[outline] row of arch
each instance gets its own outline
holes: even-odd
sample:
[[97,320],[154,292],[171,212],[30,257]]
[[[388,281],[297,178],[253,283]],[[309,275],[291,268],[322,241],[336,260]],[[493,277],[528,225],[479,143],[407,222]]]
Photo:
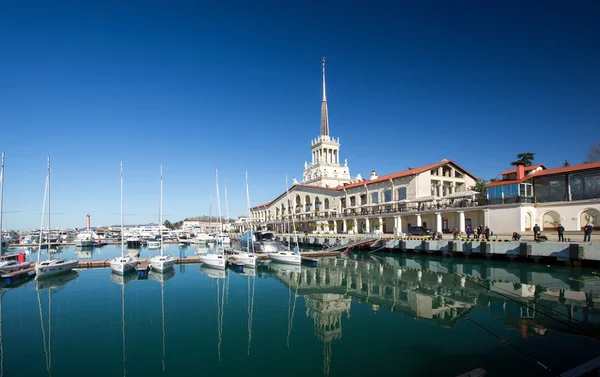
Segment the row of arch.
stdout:
[[[600,229],[599,219],[600,221],[600,211],[594,208],[588,208],[580,212],[577,219],[578,221],[577,227],[580,231],[585,226],[589,224],[593,226],[596,229]],[[544,230],[556,230],[561,223],[566,229],[565,222],[559,213],[554,210],[549,210],[541,214],[539,226]],[[529,232],[537,222],[533,220],[533,216],[531,212],[526,212],[524,220],[525,230]]]
[[290,206],[286,208],[285,202],[281,204],[275,208],[275,216],[277,217],[284,214],[291,214],[292,208],[296,209],[297,212],[316,210],[326,210],[330,209],[330,199],[325,197],[322,201],[319,196],[315,196],[314,199],[309,195],[304,196],[304,201],[300,194],[296,194],[294,201],[294,205]]

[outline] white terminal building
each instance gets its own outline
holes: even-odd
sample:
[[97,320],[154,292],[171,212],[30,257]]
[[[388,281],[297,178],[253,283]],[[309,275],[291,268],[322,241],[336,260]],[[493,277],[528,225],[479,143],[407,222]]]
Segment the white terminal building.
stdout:
[[455,229],[464,232],[467,226],[487,226],[497,234],[528,233],[536,223],[544,230],[554,230],[562,223],[566,231],[579,231],[587,224],[592,224],[597,230],[600,213],[600,162],[583,164],[565,168],[547,169],[542,165],[515,168],[502,173],[503,179],[487,186],[487,196],[471,190],[478,179],[457,163],[447,159],[407,170],[380,176],[373,170],[366,180],[359,174],[352,178],[346,159],[341,163],[340,140],[330,136],[325,80],[325,59],[322,63],[322,98],[320,135],[311,141],[311,163],[305,162],[302,183],[295,182],[289,191],[289,202],[286,191],[269,202],[252,208],[250,221],[254,227],[258,226],[280,232],[291,232],[292,215],[297,231],[328,234],[384,233],[398,236],[409,233],[408,227],[421,226],[447,234]]

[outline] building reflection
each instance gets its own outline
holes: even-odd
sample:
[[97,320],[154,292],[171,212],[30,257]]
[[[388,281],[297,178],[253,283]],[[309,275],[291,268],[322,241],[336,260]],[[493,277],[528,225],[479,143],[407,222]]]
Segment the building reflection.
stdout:
[[431,261],[424,258],[377,257],[366,260],[359,260],[332,258],[320,258],[318,268],[304,267],[293,271],[273,269],[275,277],[290,289],[305,298],[307,317],[313,318],[315,335],[324,343],[324,374],[328,376],[332,354],[332,342],[342,337],[342,319],[344,315],[349,319],[352,299],[359,303],[372,305],[374,312],[381,307],[413,318],[429,321],[445,327],[453,327],[475,309],[489,307],[509,328],[519,332],[522,338],[532,336],[545,338],[552,331],[578,335],[589,333],[600,324],[598,313],[592,310],[598,305],[600,298],[600,287],[595,276],[573,279],[561,268],[542,269],[520,264],[508,264],[495,267],[477,262],[462,263],[458,260]]

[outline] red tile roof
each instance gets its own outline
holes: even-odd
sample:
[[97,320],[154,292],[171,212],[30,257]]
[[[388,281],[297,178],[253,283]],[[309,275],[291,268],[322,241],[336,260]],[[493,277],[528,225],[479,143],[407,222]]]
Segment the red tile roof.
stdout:
[[[548,169],[542,164],[538,164],[536,165],[526,166],[524,167],[524,171],[527,172],[535,169],[539,167],[541,167],[544,169]],[[516,167],[502,172],[501,171],[500,175],[506,175],[517,172]]]
[[[588,170],[593,169],[600,169],[600,161],[594,162],[575,165],[571,166],[548,169],[536,172],[523,178],[522,180],[501,180],[493,182],[485,186],[486,188],[491,187],[520,183],[531,179],[540,177],[544,176],[562,174]],[[501,173],[505,174],[506,172]]]
[[576,165],[549,169],[537,172],[532,176],[538,178],[536,177],[551,175],[569,173],[593,169],[600,169],[600,161],[596,161],[598,162],[593,162],[580,164]]
[[499,180],[488,184],[484,186],[486,188],[500,186],[514,184],[521,183],[531,178],[531,175],[520,180],[512,179],[514,180]]
[[272,201],[259,205],[252,207],[250,208],[253,209],[259,208],[261,207],[265,207],[272,203]]
[[453,164],[468,175],[475,179],[477,179],[466,170],[452,160],[442,160],[442,161],[413,169],[403,171],[386,175],[373,180],[366,179],[363,181],[345,185],[346,186],[338,186],[337,189],[339,190],[351,188],[380,182],[387,181],[391,179],[395,179],[419,174],[438,167],[448,164]]

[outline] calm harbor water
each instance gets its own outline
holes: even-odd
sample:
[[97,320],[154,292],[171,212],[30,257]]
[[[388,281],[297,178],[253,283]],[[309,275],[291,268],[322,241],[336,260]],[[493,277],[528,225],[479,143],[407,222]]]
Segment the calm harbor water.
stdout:
[[[383,375],[452,376],[480,367],[492,375],[555,375],[599,355],[600,283],[593,270],[495,261],[454,259],[408,255],[356,255],[360,261],[331,258],[320,260],[319,267],[270,265],[247,275],[230,270],[222,272],[184,264],[164,276],[153,274],[146,280],[139,280],[136,274],[121,277],[111,274],[110,269],[82,270],[58,277],[1,287],[0,375],[59,376],[156,376],[209,375],[378,376]],[[120,253],[120,247],[104,246],[85,258],[108,259]],[[83,253],[73,248],[63,248],[60,256],[68,258]],[[166,252],[179,256],[181,250],[174,244]],[[197,250],[188,246],[181,252],[189,256]],[[142,249],[142,258],[158,252]],[[536,363],[535,359],[553,371],[549,372]],[[37,258],[33,248],[27,259]]]

